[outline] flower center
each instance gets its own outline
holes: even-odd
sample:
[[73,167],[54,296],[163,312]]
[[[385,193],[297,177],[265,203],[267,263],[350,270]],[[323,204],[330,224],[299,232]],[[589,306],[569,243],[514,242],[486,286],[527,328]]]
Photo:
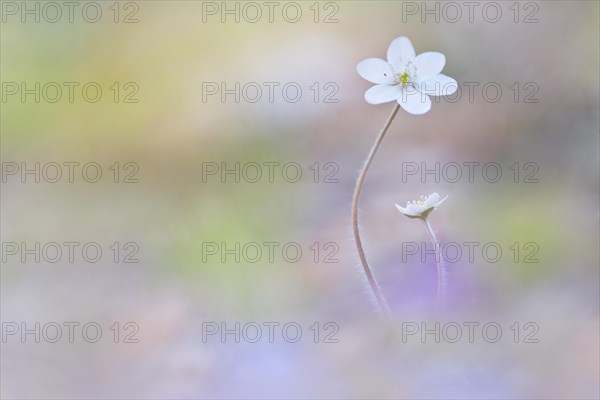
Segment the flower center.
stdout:
[[399,80],[403,87],[406,87],[407,83],[408,84],[410,76],[408,73],[409,72],[404,72],[403,74],[399,76]]
[[425,202],[428,198],[430,196],[425,196],[421,195],[420,198],[420,200],[413,201],[413,203],[418,205],[423,206]]
[[417,75],[417,69],[415,65],[412,61],[410,61],[404,65],[404,69],[403,73],[396,72],[394,68],[391,64],[390,66],[396,78],[396,84],[402,85],[403,88],[406,88],[408,86],[414,85]]

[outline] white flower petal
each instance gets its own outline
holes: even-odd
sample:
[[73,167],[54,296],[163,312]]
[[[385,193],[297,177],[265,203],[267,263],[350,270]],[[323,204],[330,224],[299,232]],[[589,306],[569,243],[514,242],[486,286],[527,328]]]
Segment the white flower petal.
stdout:
[[416,55],[414,48],[411,42],[407,37],[401,36],[392,41],[388,49],[387,55],[387,59],[389,63],[393,65],[397,70],[402,70],[407,62],[414,60]]
[[446,196],[437,203],[436,207],[442,204],[449,196],[448,195]]
[[438,74],[442,71],[446,61],[445,57],[442,53],[436,52],[424,52],[426,53],[419,54],[416,58],[416,66],[417,64],[419,78],[423,80],[432,76]]
[[457,81],[452,78],[442,74],[438,74],[428,78],[419,82],[419,90],[424,93],[435,96],[440,96],[451,95],[457,91],[458,85]]
[[417,115],[421,115],[427,113],[431,108],[432,104],[431,100],[428,95],[419,92],[415,90],[410,91],[404,90],[401,96],[397,100],[400,105],[403,109],[411,114]]
[[439,200],[439,194],[437,193],[433,193],[428,196],[426,201],[424,203],[424,207],[427,208],[433,207],[436,206]]
[[407,211],[407,209],[397,204],[395,204],[396,209],[397,208],[400,213],[405,214]]
[[400,85],[376,85],[367,90],[365,94],[365,99],[368,103],[373,104],[381,104],[387,102],[393,101],[399,98],[402,94],[402,89]]
[[370,58],[362,61],[356,67],[357,71],[361,77],[375,84],[393,84],[395,80],[393,72],[389,64],[384,60],[376,58]]
[[409,210],[407,206],[407,208],[404,208],[400,206],[397,204],[395,204],[395,205],[399,212],[406,216],[411,217],[416,217],[420,216],[420,212],[415,212],[415,210]]
[[417,216],[422,215],[420,214],[424,211],[424,207],[420,205],[413,203],[410,203],[406,209],[406,211],[404,214],[408,215]]

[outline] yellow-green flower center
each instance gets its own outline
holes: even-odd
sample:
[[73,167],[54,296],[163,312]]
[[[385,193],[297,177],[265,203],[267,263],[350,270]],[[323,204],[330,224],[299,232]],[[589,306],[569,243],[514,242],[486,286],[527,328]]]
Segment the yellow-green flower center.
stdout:
[[404,86],[406,86],[409,80],[410,76],[408,73],[409,72],[405,72],[399,77],[400,83]]

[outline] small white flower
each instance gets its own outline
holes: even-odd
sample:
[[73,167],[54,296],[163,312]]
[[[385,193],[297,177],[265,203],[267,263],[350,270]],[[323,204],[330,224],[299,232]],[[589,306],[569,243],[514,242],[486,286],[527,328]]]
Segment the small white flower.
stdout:
[[420,218],[424,219],[434,210],[445,201],[449,197],[447,196],[440,200],[440,197],[438,193],[433,193],[427,196],[421,196],[419,201],[407,202],[407,206],[402,208],[399,204],[395,204],[396,207],[401,213],[410,218]]
[[406,36],[396,38],[390,45],[387,54],[387,61],[376,58],[369,58],[357,64],[357,70],[360,76],[377,85],[370,88],[365,94],[365,100],[371,104],[379,104],[396,100],[404,110],[412,114],[420,115],[430,111],[432,103],[429,95],[438,96],[454,94],[458,87],[456,80],[440,73],[445,65],[445,56],[438,52],[427,52],[417,55],[411,42]]

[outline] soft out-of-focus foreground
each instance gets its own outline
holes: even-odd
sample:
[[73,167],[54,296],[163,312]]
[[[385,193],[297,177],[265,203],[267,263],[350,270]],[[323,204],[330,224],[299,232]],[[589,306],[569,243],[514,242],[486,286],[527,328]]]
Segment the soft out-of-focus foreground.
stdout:
[[[70,22],[69,8],[57,2],[62,14],[40,2],[2,2],[1,54],[2,220],[1,313],[2,324],[1,391],[2,398],[557,398],[591,399],[599,396],[598,136],[599,126],[599,5],[592,1],[536,2],[465,3],[366,1],[247,3],[243,2],[141,1],[76,3]],[[362,97],[371,85],[356,74],[356,64],[367,57],[385,57],[389,43],[401,34],[410,37],[418,53],[438,50],[446,55],[445,73],[461,83],[461,96],[438,101],[424,117],[399,112],[367,176],[359,211],[367,256],[393,311],[392,331],[378,318],[358,260],[351,231],[350,206],[356,176],[393,103],[371,106]],[[433,192],[451,196],[430,218],[448,258],[448,292],[443,315],[435,316],[436,266],[423,222],[403,217],[394,206]]]

